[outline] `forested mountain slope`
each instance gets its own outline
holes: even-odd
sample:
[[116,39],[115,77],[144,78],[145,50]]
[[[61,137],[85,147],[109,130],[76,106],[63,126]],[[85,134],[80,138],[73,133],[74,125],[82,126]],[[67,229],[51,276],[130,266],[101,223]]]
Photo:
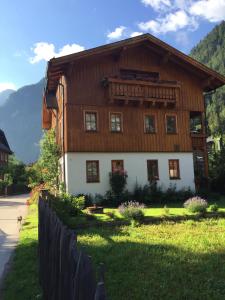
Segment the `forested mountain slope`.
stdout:
[[[220,25],[216,26],[197,46],[192,49],[190,55],[197,60],[213,69],[222,74],[225,75],[225,20]],[[218,89],[210,96],[206,97],[207,101],[207,117],[210,133],[214,136],[223,136],[225,140],[225,86]]]

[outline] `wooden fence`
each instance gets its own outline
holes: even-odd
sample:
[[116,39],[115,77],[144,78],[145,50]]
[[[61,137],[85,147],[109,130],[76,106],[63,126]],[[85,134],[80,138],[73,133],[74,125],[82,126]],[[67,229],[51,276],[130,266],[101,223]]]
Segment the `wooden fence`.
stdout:
[[50,204],[51,203],[41,198],[39,200],[39,267],[40,281],[43,291],[43,300],[106,300],[106,297],[104,283],[104,275],[103,264],[99,269],[99,281],[97,282],[91,259],[83,250],[78,249],[77,244],[77,237],[74,231],[71,230],[66,227],[57,216],[55,212],[51,209]]

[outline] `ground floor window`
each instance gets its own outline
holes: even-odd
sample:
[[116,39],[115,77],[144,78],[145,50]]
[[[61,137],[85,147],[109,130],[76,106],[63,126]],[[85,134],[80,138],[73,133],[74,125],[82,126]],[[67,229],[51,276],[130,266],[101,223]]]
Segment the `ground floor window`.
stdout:
[[124,164],[123,160],[112,160],[112,172],[123,171],[124,169]]
[[180,175],[179,160],[177,159],[173,159],[169,160],[169,175],[170,179],[180,179]]
[[88,183],[93,182],[99,182],[99,161],[97,160],[93,161],[86,161],[86,180]]
[[147,166],[148,180],[150,181],[154,180],[158,180],[159,178],[158,164],[158,160],[147,160]]

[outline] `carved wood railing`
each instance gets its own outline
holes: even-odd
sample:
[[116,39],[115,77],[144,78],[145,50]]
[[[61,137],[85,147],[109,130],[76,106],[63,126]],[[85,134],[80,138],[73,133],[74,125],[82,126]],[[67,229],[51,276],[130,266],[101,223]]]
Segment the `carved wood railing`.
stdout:
[[110,103],[112,103],[116,100],[123,100],[127,105],[131,101],[137,101],[141,103],[145,102],[149,102],[154,105],[158,103],[164,104],[166,107],[169,103],[175,106],[179,98],[180,88],[179,84],[175,83],[163,83],[165,82],[156,83],[144,81],[130,80],[125,80],[112,78],[108,78],[108,94]]

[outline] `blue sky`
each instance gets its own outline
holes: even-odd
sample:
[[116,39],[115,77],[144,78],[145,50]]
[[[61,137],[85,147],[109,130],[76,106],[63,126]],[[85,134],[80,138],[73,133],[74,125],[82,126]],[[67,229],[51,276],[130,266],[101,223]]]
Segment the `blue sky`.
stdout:
[[139,34],[148,32],[186,53],[195,45],[217,24],[225,19],[225,0],[110,0],[91,0],[87,1],[77,0],[66,0],[62,1],[56,0],[15,0],[11,1],[1,1],[0,20],[0,38],[1,42],[0,53],[0,91],[11,87],[16,89],[28,84],[35,83],[45,76],[46,61],[54,56],[59,56],[79,51]]

